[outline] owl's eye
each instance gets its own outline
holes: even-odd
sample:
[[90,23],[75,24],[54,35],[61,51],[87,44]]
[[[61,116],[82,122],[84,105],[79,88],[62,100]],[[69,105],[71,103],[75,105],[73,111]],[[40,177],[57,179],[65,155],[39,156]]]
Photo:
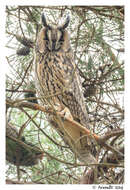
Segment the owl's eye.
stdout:
[[59,40],[61,43],[64,42],[63,33],[62,31],[61,36]]
[[63,38],[58,41],[63,42],[64,42],[64,39]]
[[43,40],[48,41],[48,38],[44,37],[46,38],[43,38]]
[[45,30],[45,35],[43,39],[43,40],[48,41],[49,40],[48,35],[48,29]]
[[59,41],[60,45],[63,45],[64,41],[65,40],[61,40]]

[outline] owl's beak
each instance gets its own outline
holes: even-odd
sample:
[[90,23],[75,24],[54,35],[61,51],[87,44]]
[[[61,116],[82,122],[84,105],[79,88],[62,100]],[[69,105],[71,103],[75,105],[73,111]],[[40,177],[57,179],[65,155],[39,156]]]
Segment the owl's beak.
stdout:
[[52,41],[52,51],[55,51],[56,43],[56,41]]

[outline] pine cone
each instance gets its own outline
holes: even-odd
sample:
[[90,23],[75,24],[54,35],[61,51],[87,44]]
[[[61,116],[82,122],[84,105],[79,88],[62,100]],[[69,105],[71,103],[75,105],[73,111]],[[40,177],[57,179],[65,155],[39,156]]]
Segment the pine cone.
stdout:
[[[43,153],[41,153],[41,152],[37,147],[37,151],[36,148],[33,144],[29,143],[29,146],[28,143],[27,142],[23,142],[26,144],[24,145],[28,145],[28,147],[27,147],[23,145],[18,142],[15,141],[8,137],[6,137],[6,160],[15,165],[20,166],[32,166],[36,164],[38,164],[39,160],[41,160],[43,157]],[[31,148],[33,147],[34,149]]]
[[13,164],[17,166],[32,166],[36,164],[38,164],[39,160],[41,160],[43,158],[43,154],[41,150],[37,147],[31,143],[25,140],[25,138],[21,137],[20,142],[18,139],[17,141],[18,133],[17,128],[7,123],[6,130],[6,160]]
[[[24,97],[27,98],[36,98],[36,94],[32,92],[28,92],[24,94]],[[38,104],[38,103],[37,99],[34,99],[30,100],[32,99],[28,100],[30,99],[26,100],[29,102]]]
[[23,46],[20,50],[19,48],[16,53],[18,54],[16,55],[23,56],[29,55],[30,51],[30,48],[26,46],[24,48]]

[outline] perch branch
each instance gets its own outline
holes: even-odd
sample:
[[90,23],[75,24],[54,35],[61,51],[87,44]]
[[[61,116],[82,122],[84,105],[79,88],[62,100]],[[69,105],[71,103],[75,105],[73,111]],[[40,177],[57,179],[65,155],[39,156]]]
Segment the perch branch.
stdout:
[[79,130],[81,132],[85,135],[89,136],[89,138],[94,138],[97,142],[99,144],[102,146],[104,146],[107,150],[111,150],[113,152],[117,154],[120,154],[122,157],[122,154],[113,147],[107,144],[106,141],[107,140],[112,137],[114,136],[121,135],[125,132],[121,129],[120,130],[115,132],[115,131],[103,136],[100,136],[96,134],[92,134],[92,132],[84,127],[82,125],[75,121],[69,118],[64,118],[64,116],[63,114],[59,112],[54,112],[56,111],[50,108],[49,109],[39,105],[40,104],[36,104],[28,102],[23,102],[20,100],[13,101],[9,99],[7,99],[6,103],[8,107],[22,108],[24,107],[29,108],[35,110],[37,110],[54,115],[56,115],[56,114],[61,118],[63,118],[66,123],[69,123],[67,124],[72,126],[75,130]]

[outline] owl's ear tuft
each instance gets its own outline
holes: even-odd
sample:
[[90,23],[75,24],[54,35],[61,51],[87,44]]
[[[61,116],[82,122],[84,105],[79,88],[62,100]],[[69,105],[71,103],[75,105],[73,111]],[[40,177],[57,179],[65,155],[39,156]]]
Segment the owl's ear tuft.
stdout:
[[41,16],[43,26],[48,27],[46,28],[51,29],[51,26],[48,25],[46,19],[45,15],[44,14],[43,12]]
[[68,15],[64,24],[60,27],[58,28],[63,30],[68,27],[70,20],[70,16]]

